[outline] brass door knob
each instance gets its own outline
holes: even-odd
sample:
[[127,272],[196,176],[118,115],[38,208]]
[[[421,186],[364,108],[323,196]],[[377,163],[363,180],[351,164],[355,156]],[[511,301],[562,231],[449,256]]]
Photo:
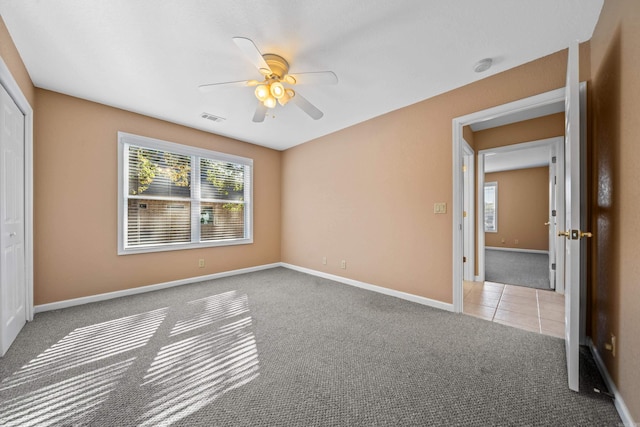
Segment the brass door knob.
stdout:
[[580,238],[587,237],[587,238],[591,238],[593,236],[591,232],[580,232]]
[[569,237],[570,235],[570,231],[562,231],[558,233],[558,237],[559,236]]

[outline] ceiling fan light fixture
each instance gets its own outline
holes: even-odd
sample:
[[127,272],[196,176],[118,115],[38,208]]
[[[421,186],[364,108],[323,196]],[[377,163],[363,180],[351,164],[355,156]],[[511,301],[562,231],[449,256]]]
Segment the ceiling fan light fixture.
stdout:
[[279,98],[278,99],[279,104],[282,106],[284,106],[290,101],[293,94],[294,94],[293,91],[294,90],[289,89],[285,90],[283,96],[282,96]]
[[265,102],[270,95],[269,87],[263,84],[261,84],[256,87],[255,91],[255,95],[259,101]]
[[290,75],[286,75],[283,80],[287,83],[293,85],[294,85],[298,82],[297,81],[294,77]]
[[285,89],[281,82],[276,81],[276,82],[271,83],[270,88],[270,92],[273,97],[277,99],[278,99],[282,98],[285,94]]
[[268,96],[263,102],[266,107],[269,108],[275,108],[276,106],[276,98],[272,97],[273,96]]
[[261,83],[257,80],[249,80],[246,82],[246,86],[251,87],[259,85]]

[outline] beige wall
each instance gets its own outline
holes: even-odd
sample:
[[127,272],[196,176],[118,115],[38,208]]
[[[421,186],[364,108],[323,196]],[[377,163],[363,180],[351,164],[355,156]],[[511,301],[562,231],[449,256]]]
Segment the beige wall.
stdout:
[[543,167],[505,171],[485,174],[485,182],[498,182],[498,233],[485,233],[485,246],[523,249],[548,250],[548,227],[543,224],[548,221],[549,209],[549,167]]
[[1,16],[0,17],[0,56],[7,66],[13,77],[16,81],[27,100],[33,108],[35,104],[35,89],[24,64],[17,50]]
[[[566,50],[461,88],[390,113],[316,140],[285,151],[283,159],[283,214],[282,259],[286,262],[450,303],[452,299],[452,165],[452,118],[561,87],[565,82]],[[582,46],[582,78],[588,78],[588,44]],[[447,202],[447,214],[433,214],[433,205],[437,202]],[[340,269],[341,259],[347,260],[347,270]],[[328,256],[328,265],[322,265],[322,256]]]
[[482,150],[527,142],[536,141],[559,136],[564,136],[564,112],[555,114],[489,129],[473,132],[473,138],[475,145],[477,151]]
[[[280,173],[281,152],[195,130],[117,109],[44,90],[36,89],[36,104],[34,176],[35,208],[35,303],[40,304],[242,268],[280,262]],[[246,157],[254,159],[254,244],[121,256],[117,255],[117,131],[126,132]],[[198,258],[205,258],[206,268],[198,268]]]
[[[591,224],[595,235],[591,242],[591,335],[635,421],[640,423],[640,263],[638,257],[640,246],[640,170],[637,163],[640,157],[640,3],[636,0],[606,0],[591,42],[592,52],[591,72],[593,77],[590,94],[591,104],[591,160]],[[610,342],[610,333],[617,337],[616,357],[605,349],[605,343]]]

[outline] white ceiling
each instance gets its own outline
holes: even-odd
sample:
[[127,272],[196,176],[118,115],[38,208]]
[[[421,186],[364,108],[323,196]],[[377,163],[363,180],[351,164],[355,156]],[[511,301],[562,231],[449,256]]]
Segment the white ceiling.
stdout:
[[499,151],[493,152],[489,151],[485,153],[484,164],[485,173],[497,172],[501,171],[530,168],[537,167],[548,166],[550,162],[550,155],[551,149],[550,145],[541,145],[533,147],[508,151]]
[[[285,149],[467,84],[566,48],[572,40],[590,40],[604,0],[548,0],[524,1],[502,0],[325,0],[321,1],[249,0],[237,1],[221,0],[1,0],[0,12],[36,86],[280,150]],[[271,110],[277,116],[256,124],[251,121],[256,103],[252,88],[238,87],[219,88],[203,95],[196,86],[207,83],[261,78],[259,74],[231,40],[236,36],[251,38],[263,53],[276,53],[289,60],[291,73],[330,70],[338,74],[339,84],[331,86],[299,86],[296,90],[325,113],[322,119],[314,121],[292,104]],[[473,73],[473,65],[484,57],[493,57],[494,66],[482,74]],[[227,119],[218,123],[201,118],[203,111]]]

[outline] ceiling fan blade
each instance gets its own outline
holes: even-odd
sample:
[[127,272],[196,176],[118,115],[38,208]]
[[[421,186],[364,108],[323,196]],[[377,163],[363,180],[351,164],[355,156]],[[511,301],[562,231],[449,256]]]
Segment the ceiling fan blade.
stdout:
[[[290,74],[285,77],[285,81],[291,84],[298,84],[296,85],[305,84],[338,84],[338,79],[335,73],[331,71],[322,71],[320,72],[306,72],[302,73]],[[296,80],[293,82],[286,79],[290,77]]]
[[315,120],[317,120],[323,117],[323,112],[321,111],[307,100],[308,99],[302,97],[297,91],[291,100],[293,102],[308,115]]
[[252,121],[258,123],[260,123],[264,121],[267,112],[267,108],[262,102],[258,102],[257,105]]
[[252,40],[242,37],[234,37],[233,40],[238,47],[257,69],[263,74],[270,74],[271,70],[269,66],[264,59],[262,55],[258,49],[255,45]]
[[216,88],[221,86],[234,87],[240,87],[255,86],[254,82],[259,83],[254,80],[243,80],[241,81],[235,81],[215,83],[199,85],[198,87],[201,92],[208,92]]

